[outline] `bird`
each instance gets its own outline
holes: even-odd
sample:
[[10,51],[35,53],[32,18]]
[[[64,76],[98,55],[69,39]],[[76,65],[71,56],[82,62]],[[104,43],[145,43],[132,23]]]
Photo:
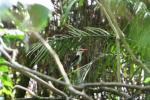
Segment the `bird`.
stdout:
[[80,47],[77,51],[75,56],[73,57],[72,58],[70,66],[72,71],[76,70],[77,68],[76,74],[77,72],[77,83],[80,83],[80,69],[79,71],[81,60],[82,62],[82,56],[85,51],[87,51],[87,49],[81,48]]
[[75,56],[73,58],[72,56],[71,65],[70,67],[79,66],[79,65],[82,60],[82,56],[85,51],[87,51],[87,49],[82,48],[78,49]]

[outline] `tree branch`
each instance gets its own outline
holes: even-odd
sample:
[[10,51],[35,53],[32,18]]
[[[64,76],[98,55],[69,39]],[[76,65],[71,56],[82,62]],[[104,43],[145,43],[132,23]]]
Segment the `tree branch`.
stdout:
[[73,87],[72,86],[70,81],[68,77],[66,72],[65,71],[63,66],[60,60],[58,55],[57,54],[48,43],[49,42],[46,42],[38,33],[34,33],[33,31],[34,36],[42,42],[42,43],[47,49],[54,59],[59,69],[59,70],[61,73],[65,81],[68,85],[68,89],[74,93],[84,97],[85,98],[89,100],[93,100],[93,99],[89,97],[89,96],[84,93],[77,90]]
[[[31,78],[32,78],[41,84],[42,84],[54,92],[58,94],[66,97],[67,98],[68,98],[67,94],[66,94],[63,92],[55,88],[40,78],[33,74],[27,71],[25,71],[21,68],[24,67],[15,61],[17,54],[16,49],[12,49],[6,46],[1,37],[0,38],[0,51],[6,58],[7,56],[7,58],[10,62],[12,68],[15,69],[25,75]],[[9,54],[8,52],[7,54],[7,51],[12,52],[12,58]]]
[[117,61],[117,76],[118,82],[121,82],[121,78],[120,74],[121,68],[121,64],[120,60],[121,62],[120,55],[121,57],[120,52],[120,39],[117,35],[116,37],[116,43],[117,55],[117,59],[116,57]]
[[[16,85],[15,84],[14,89],[18,88],[28,92],[29,94],[33,96],[34,99],[38,99],[47,100],[56,99],[58,97],[42,97],[37,95],[29,89],[19,85]],[[61,97],[61,98],[58,99],[65,99]],[[15,100],[17,99],[16,97]]]
[[93,83],[86,83],[82,84],[78,87],[83,88],[97,87],[104,87],[102,86],[109,87],[124,87],[132,89],[135,89],[143,91],[150,91],[150,85],[146,86],[138,85],[130,85],[122,83],[114,82],[97,82]]
[[101,88],[92,89],[88,89],[92,92],[95,93],[99,93],[103,91],[111,93],[119,96],[122,97],[126,98],[127,100],[132,98],[131,97],[131,96],[126,93],[119,91],[119,90],[108,87],[99,87]]

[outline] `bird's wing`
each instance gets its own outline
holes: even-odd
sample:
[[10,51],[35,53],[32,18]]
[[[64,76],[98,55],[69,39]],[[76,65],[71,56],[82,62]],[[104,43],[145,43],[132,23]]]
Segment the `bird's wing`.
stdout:
[[71,66],[75,66],[76,65],[79,58],[79,55],[76,55],[73,57],[72,58],[70,61]]

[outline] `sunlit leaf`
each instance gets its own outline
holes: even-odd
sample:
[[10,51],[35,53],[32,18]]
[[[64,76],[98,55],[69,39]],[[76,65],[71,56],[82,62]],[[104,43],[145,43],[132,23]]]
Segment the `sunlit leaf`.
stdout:
[[1,29],[0,32],[5,34],[2,36],[7,39],[14,40],[18,40],[16,39],[23,40],[25,37],[25,33],[19,30],[15,29]]
[[144,81],[144,83],[149,83],[150,81],[150,77],[147,77]]
[[11,81],[5,81],[3,82],[4,86],[13,87],[13,85]]
[[49,10],[43,6],[35,4],[36,5],[32,5],[29,9],[28,8],[30,16],[32,23],[36,30],[37,29],[38,31],[41,30],[47,25],[48,21],[49,14]]
[[7,75],[3,75],[1,78],[1,80],[4,86],[11,87],[13,87],[13,84],[11,78]]
[[8,72],[9,70],[8,66],[1,65],[0,68],[0,72]]
[[12,90],[10,90],[5,87],[2,89],[2,91],[3,93],[9,95],[13,94],[12,93]]
[[[0,65],[0,72],[8,72],[9,70],[8,66],[4,65]],[[0,64],[5,64],[5,59],[1,57],[0,58]]]

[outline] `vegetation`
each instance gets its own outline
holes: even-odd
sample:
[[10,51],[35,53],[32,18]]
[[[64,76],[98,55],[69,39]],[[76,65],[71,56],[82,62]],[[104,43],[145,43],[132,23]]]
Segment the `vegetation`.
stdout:
[[[0,96],[4,96],[6,100],[20,100],[28,98],[38,100],[64,99],[68,100],[73,99],[81,100],[83,99],[88,100],[111,99],[116,100],[125,99],[129,99],[149,100],[150,82],[150,51],[150,0],[44,0],[46,1],[38,0],[31,0],[33,1],[25,0],[10,0],[6,1],[0,0],[0,10],[1,8],[0,17]],[[80,48],[84,48],[88,49],[82,54],[82,60],[79,65],[72,66],[71,63],[72,55]],[[80,72],[80,80],[78,75]]]

